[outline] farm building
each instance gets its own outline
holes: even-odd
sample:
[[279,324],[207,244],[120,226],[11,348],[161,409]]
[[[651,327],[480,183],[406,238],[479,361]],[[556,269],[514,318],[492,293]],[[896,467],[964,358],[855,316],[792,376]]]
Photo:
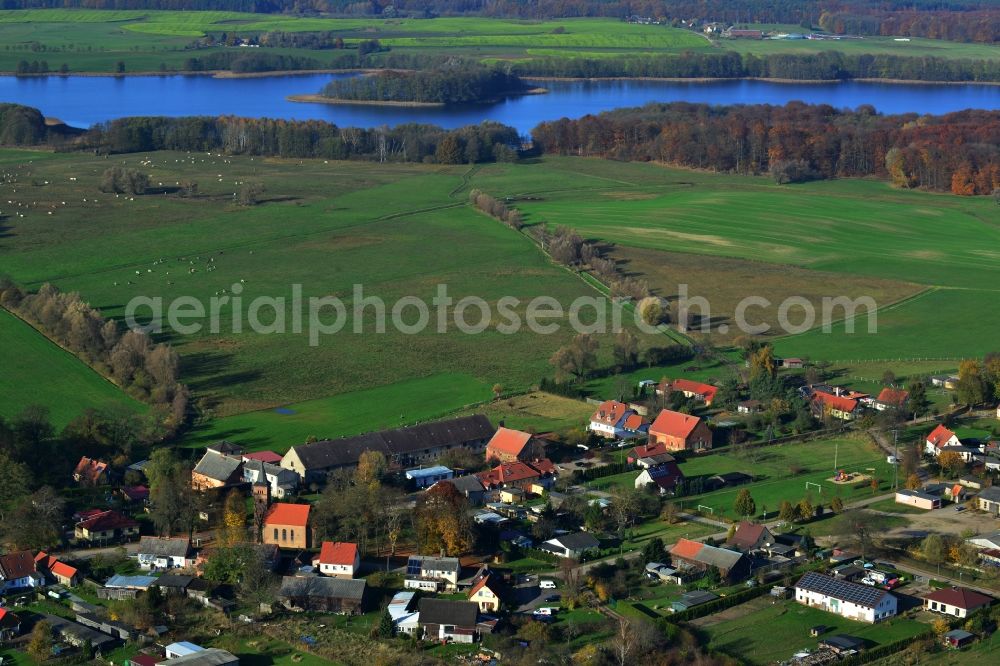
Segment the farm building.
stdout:
[[687,450],[692,451],[704,451],[712,448],[712,432],[701,418],[694,416],[663,409],[650,426],[648,445],[653,446],[662,444],[667,451]]
[[977,505],[980,510],[993,514],[995,516],[1000,515],[1000,487],[989,487],[981,491],[977,497]]
[[749,558],[743,553],[736,551],[712,546],[699,542],[682,538],[669,550],[675,567],[681,567],[686,566],[703,572],[713,567],[718,571],[721,579],[731,583],[740,581],[748,577],[751,572],[751,563]]
[[884,590],[869,586],[842,580],[821,573],[807,572],[795,585],[795,597],[798,602],[811,607],[816,607],[852,620],[871,623],[879,622],[895,615],[897,611],[897,598]]
[[699,590],[684,593],[680,599],[671,603],[671,610],[674,612],[682,612],[694,607],[717,599],[718,595],[710,592]]
[[447,467],[439,465],[424,468],[410,469],[405,472],[406,479],[414,482],[415,486],[419,489],[427,488],[433,485],[439,481],[452,479],[454,475],[453,471]]
[[295,610],[309,610],[353,614],[359,614],[363,612],[366,590],[366,581],[362,579],[353,579],[313,576],[296,577],[288,576],[283,578],[278,595],[286,607]]

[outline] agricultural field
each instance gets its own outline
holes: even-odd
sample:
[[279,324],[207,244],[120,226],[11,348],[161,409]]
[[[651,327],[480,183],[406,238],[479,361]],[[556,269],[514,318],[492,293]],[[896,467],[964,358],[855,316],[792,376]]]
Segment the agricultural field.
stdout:
[[[867,308],[860,307],[856,319],[844,321],[844,308],[832,308],[831,333],[813,330],[775,340],[779,354],[831,360],[847,365],[872,361],[935,361],[935,365],[956,366],[958,357],[979,356],[993,349],[991,332],[1000,326],[1000,311],[993,307],[1000,267],[994,248],[1000,239],[995,203],[987,197],[960,197],[894,189],[885,183],[871,180],[831,180],[791,186],[775,185],[770,179],[683,171],[650,164],[625,164],[578,158],[546,158],[543,174],[532,165],[497,165],[478,171],[474,185],[497,195],[513,197],[529,224],[574,227],[583,237],[605,242],[625,270],[646,279],[661,296],[676,300],[681,285],[687,285],[688,297],[703,296],[709,300],[709,315],[691,309],[710,324],[710,338],[723,344],[739,334],[734,319],[735,306],[748,295],[766,298],[772,305],[747,309],[746,322],[777,327],[780,302],[791,296],[806,298],[821,322],[823,298],[870,296],[879,307],[873,334],[868,333]],[[787,313],[792,325],[802,326],[804,313],[797,305]]]
[[0,308],[0,335],[4,348],[3,372],[0,381],[0,417],[12,418],[29,405],[43,405],[49,409],[52,423],[57,428],[64,426],[85,409],[124,409],[138,411],[144,406],[130,398],[72,354],[60,348],[29,325]]
[[818,609],[806,607],[791,600],[774,601],[767,596],[693,622],[710,637],[709,647],[733,656],[752,664],[767,664],[786,659],[795,652],[804,648],[815,649],[818,640],[809,636],[809,628],[821,624],[828,627],[826,635],[847,634],[880,645],[918,635],[927,629],[927,625],[908,619],[899,617],[874,625],[852,621]]
[[[680,469],[688,480],[698,477],[707,478],[720,473],[741,472],[754,475],[755,481],[748,484],[693,496],[678,498],[675,502],[679,507],[694,510],[700,507],[715,517],[735,520],[741,518],[733,509],[736,496],[740,489],[749,489],[760,514],[765,510],[773,517],[783,501],[797,502],[808,495],[814,504],[823,504],[826,508],[834,497],[839,496],[845,503],[870,498],[873,494],[868,482],[859,477],[856,483],[835,484],[830,480],[837,470],[864,475],[873,475],[880,481],[878,493],[887,493],[892,480],[892,467],[886,463],[886,458],[873,444],[860,438],[837,438],[763,447],[749,453],[728,451],[692,457],[680,464]],[[632,471],[597,479],[586,484],[589,489],[608,491],[615,487],[633,487],[638,472]]]
[[[48,281],[65,291],[76,291],[106,315],[119,320],[134,297],[162,298],[164,312],[177,297],[193,298],[205,306],[201,330],[189,335],[163,334],[181,354],[181,377],[193,392],[202,413],[218,419],[193,434],[196,442],[255,429],[255,446],[283,449],[310,435],[333,436],[443,416],[491,398],[494,383],[510,394],[521,393],[552,371],[547,359],[573,334],[568,325],[552,335],[504,334],[492,327],[479,334],[461,333],[449,319],[439,334],[436,307],[427,331],[408,336],[387,322],[385,335],[376,331],[377,306],[369,305],[355,318],[356,288],[385,300],[387,319],[396,300],[415,295],[430,304],[442,284],[455,302],[468,295],[483,298],[497,323],[497,300],[508,295],[517,299],[519,317],[534,296],[551,296],[566,307],[574,298],[598,293],[572,272],[551,263],[528,238],[471,209],[465,202],[474,171],[464,167],[286,160],[173,153],[117,156],[114,163],[150,173],[152,193],[136,197],[101,193],[98,186],[109,160],[86,155],[3,150],[0,157],[11,178],[2,191],[20,215],[11,217],[0,245],[4,273],[31,290]],[[309,337],[308,322],[296,333],[293,297],[300,287],[306,319],[310,297],[334,296],[344,302],[348,320],[341,334]],[[265,303],[258,313],[261,325],[276,323],[275,308],[285,316],[285,331],[257,334],[250,331],[250,304],[258,297],[287,300],[274,308]],[[360,415],[343,401],[322,399],[360,391],[387,416]],[[264,186],[258,206],[237,206],[233,194],[247,180]],[[185,198],[175,191],[182,179],[198,182],[198,196]],[[610,363],[610,335],[604,337],[600,363]],[[211,332],[211,303],[218,303],[218,329]],[[478,307],[465,312],[467,322],[479,321]],[[419,316],[411,308],[401,316],[412,325]],[[20,388],[4,376],[4,391]],[[409,390],[406,382],[418,379],[427,382]],[[240,289],[241,305],[229,300]],[[251,412],[232,422],[224,417]],[[283,406],[293,414],[273,412]],[[151,310],[140,308],[140,320]]]
[[[270,31],[334,31],[350,46],[363,40],[377,39],[396,53],[458,54],[493,61],[542,57],[595,58],[635,55],[730,50],[763,54],[813,52],[830,49],[850,52],[933,55],[960,58],[1000,58],[1000,50],[996,46],[916,39],[904,44],[885,37],[848,41],[795,41],[711,40],[699,33],[667,26],[633,25],[607,18],[524,21],[470,17],[419,19],[332,18],[217,12],[62,9],[0,11],[0,71],[13,71],[19,59],[46,60],[53,71],[66,63],[72,72],[114,72],[119,59],[125,61],[128,73],[183,69],[184,61],[193,55],[204,55],[210,51],[193,52],[187,49],[191,42],[210,33],[248,36]],[[327,50],[289,49],[267,49],[269,53],[312,57],[328,63],[337,53]]]

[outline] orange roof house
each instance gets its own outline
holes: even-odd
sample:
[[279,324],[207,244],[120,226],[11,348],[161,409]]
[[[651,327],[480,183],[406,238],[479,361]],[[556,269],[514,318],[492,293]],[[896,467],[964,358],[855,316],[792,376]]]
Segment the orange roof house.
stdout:
[[483,486],[490,490],[506,487],[517,487],[529,492],[532,485],[544,479],[555,475],[555,466],[546,458],[529,463],[518,461],[507,463],[502,463],[491,469],[476,474]]
[[353,578],[360,565],[360,558],[357,543],[323,541],[320,554],[313,559],[313,566],[318,568],[320,574],[337,577],[348,578]]
[[939,455],[942,449],[947,446],[961,446],[961,441],[954,432],[949,429],[940,423],[928,436],[925,443],[925,453],[935,455]]
[[310,504],[295,504],[278,502],[273,504],[265,517],[262,537],[265,544],[277,545],[282,548],[308,548],[309,540],[308,528],[310,509]]
[[542,455],[535,450],[540,445],[530,433],[507,428],[501,426],[489,441],[486,448],[486,461],[511,462],[528,459]]
[[657,393],[662,394],[667,392],[668,390],[681,392],[686,398],[693,398],[703,403],[707,406],[711,405],[716,395],[718,388],[709,384],[681,378],[671,381],[668,380],[661,383],[657,388]]
[[695,451],[709,450],[712,446],[712,432],[701,418],[669,410],[662,410],[649,428],[649,437],[647,447],[662,445],[666,451],[690,450]]
[[820,416],[829,415],[842,420],[852,420],[855,416],[859,404],[857,399],[853,398],[820,391],[814,391],[812,395],[812,402],[814,410]]
[[93,459],[85,456],[81,458],[73,472],[73,480],[82,485],[90,487],[105,485],[110,482],[110,469],[108,463]]
[[40,551],[35,557],[35,561],[36,569],[41,573],[45,574],[58,583],[68,587],[75,586],[80,580],[78,569],[59,561],[56,557],[48,554],[44,551]]
[[905,406],[909,398],[909,394],[906,390],[887,387],[882,389],[875,401],[876,409],[883,410],[887,408],[896,408],[900,409]]

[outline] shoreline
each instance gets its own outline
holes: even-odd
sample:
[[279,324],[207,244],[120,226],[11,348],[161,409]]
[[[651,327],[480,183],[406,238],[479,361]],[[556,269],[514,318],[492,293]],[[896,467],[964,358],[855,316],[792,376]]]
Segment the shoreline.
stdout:
[[[526,74],[521,79],[532,81],[574,82],[589,81],[658,81],[682,83],[708,83],[720,81],[756,81],[787,84],[830,84],[854,82],[911,85],[957,85],[1000,86],[1000,81],[948,81],[870,78],[828,79],[792,79],[772,77],[657,77],[653,76],[631,77],[622,76],[600,77],[565,77],[534,75]],[[63,77],[106,77],[125,78],[129,77],[206,76],[219,79],[246,79],[285,76],[305,76],[323,74],[371,74],[390,70],[383,68],[343,69],[281,70],[258,72],[233,72],[229,70],[182,71],[144,71],[117,73],[109,72],[62,72],[54,71],[43,73],[17,74],[13,72],[0,72],[0,76],[19,78]],[[519,94],[540,94],[534,89]],[[407,71],[394,69],[390,71]]]

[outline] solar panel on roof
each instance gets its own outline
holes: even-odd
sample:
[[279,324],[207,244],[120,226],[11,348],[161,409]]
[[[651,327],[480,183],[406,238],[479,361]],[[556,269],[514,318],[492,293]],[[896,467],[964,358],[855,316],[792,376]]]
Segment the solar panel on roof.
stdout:
[[409,558],[407,565],[407,575],[414,576],[414,575],[419,576],[422,570],[422,560],[419,558]]
[[876,588],[839,580],[826,576],[811,572],[805,574],[796,586],[798,587],[816,592],[845,601],[868,607],[875,607],[884,595],[883,591]]

